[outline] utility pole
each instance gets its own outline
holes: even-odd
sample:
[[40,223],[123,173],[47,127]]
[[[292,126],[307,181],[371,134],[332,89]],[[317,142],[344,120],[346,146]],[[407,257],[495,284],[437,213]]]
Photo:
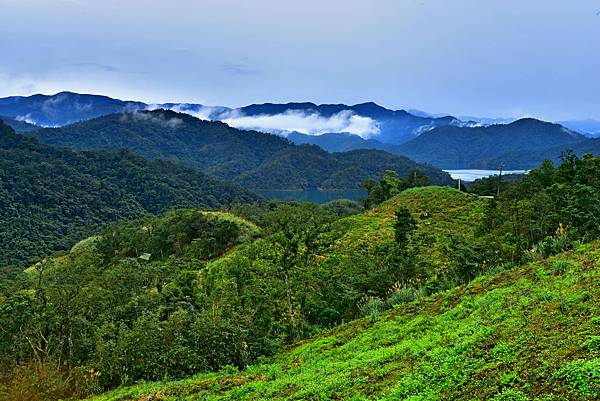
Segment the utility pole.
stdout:
[[461,191],[461,179],[459,176],[458,181],[458,190]]
[[501,195],[500,194],[501,181],[502,177],[502,173],[504,165],[503,161],[500,165],[499,170],[498,186],[497,189],[497,196]]

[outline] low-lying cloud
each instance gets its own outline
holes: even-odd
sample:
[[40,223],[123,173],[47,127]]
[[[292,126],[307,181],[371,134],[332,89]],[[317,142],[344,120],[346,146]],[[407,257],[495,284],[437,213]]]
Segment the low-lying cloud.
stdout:
[[195,104],[181,104],[161,105],[156,104],[147,106],[149,111],[161,108],[169,109],[178,112],[189,114],[203,120],[221,121],[235,128],[265,132],[282,135],[293,132],[297,132],[309,135],[318,135],[326,133],[351,133],[362,137],[366,139],[377,135],[380,131],[378,122],[371,118],[359,115],[350,110],[344,110],[330,116],[324,116],[316,111],[290,110],[278,114],[246,115],[239,110],[216,106],[214,107]]
[[142,121],[149,122],[160,125],[166,128],[174,129],[181,125],[183,121],[178,118],[167,118],[162,114],[157,114],[149,113],[138,111],[134,111],[133,113],[129,113],[121,115],[120,120],[124,122],[131,121],[138,122]]
[[368,138],[380,132],[376,121],[368,117],[360,116],[349,110],[344,110],[329,117],[323,116],[316,112],[308,112],[296,110],[289,110],[281,114],[269,115],[248,116],[237,113],[234,111],[220,120],[236,128],[251,129],[276,133],[297,132],[310,135],[318,135],[326,133],[339,132],[344,132],[358,135],[364,138]]

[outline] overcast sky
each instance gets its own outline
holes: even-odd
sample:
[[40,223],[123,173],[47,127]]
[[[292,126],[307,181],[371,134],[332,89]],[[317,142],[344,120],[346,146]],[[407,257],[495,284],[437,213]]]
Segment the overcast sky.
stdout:
[[354,103],[373,101],[390,108],[410,108],[463,115],[519,117],[528,115],[548,119],[600,117],[600,0],[223,0],[213,1],[153,0],[0,0],[0,96],[52,93],[68,90],[150,102],[185,101],[214,105],[238,106],[260,102],[312,101],[318,103]]

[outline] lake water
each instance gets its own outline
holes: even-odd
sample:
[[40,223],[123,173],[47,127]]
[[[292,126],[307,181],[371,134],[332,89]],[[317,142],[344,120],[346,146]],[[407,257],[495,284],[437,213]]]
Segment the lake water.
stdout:
[[[306,202],[312,202],[321,204],[340,199],[345,199],[358,200],[366,198],[367,192],[363,190],[332,190],[328,191],[314,190],[265,190],[263,191],[255,191],[260,195],[266,198],[280,200]],[[459,179],[470,182],[480,178],[498,175],[498,170],[458,169],[460,170],[443,170],[450,174],[455,179]],[[503,170],[503,174],[520,174],[527,173],[527,170]]]
[[[467,182],[474,181],[477,179],[492,176],[499,174],[499,170],[490,170],[468,169],[459,169],[457,170],[443,170],[450,174],[453,179],[460,179]],[[528,170],[503,170],[502,174],[523,174],[528,172]]]
[[306,202],[311,202],[323,204],[338,199],[344,199],[359,200],[364,198],[367,196],[367,192],[363,190],[335,190],[328,191],[312,190],[300,190],[296,191],[286,190],[270,190],[266,191],[256,191],[259,195],[271,199]]

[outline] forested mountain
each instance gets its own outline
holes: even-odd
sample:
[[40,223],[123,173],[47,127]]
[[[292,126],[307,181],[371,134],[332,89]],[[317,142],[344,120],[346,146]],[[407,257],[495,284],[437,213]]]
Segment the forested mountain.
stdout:
[[81,94],[69,92],[61,92],[54,95],[43,95],[39,94],[26,97],[16,96],[0,98],[0,115],[23,119],[42,126],[59,126],[104,115],[120,112],[146,108],[146,104],[141,102],[123,101],[105,96]]
[[[521,119],[510,124],[471,128],[451,126],[440,127],[424,133],[411,141],[395,147],[394,153],[402,154],[419,162],[427,162],[439,167],[447,169],[473,168],[479,165],[480,160],[497,157],[511,151],[520,150],[540,150],[555,146],[576,144],[585,140],[584,136],[569,130],[559,125],[532,119]],[[510,160],[503,160],[507,168],[514,168]],[[536,163],[532,162],[528,164],[529,168],[535,167]]]
[[585,119],[583,120],[574,120],[560,121],[559,123],[564,126],[570,129],[578,132],[590,137],[600,137],[600,121],[593,119]]
[[387,151],[389,152],[394,150],[394,145],[386,144],[374,139],[365,139],[357,135],[346,133],[327,133],[319,135],[311,135],[294,132],[286,136],[289,140],[297,144],[311,144],[316,145],[329,152],[343,152],[360,149],[374,149]]
[[511,151],[495,157],[486,159],[482,159],[473,164],[474,168],[489,169],[498,167],[500,163],[504,163],[508,168],[517,169],[531,169],[533,166],[541,164],[544,160],[551,160],[556,163],[559,162],[561,155],[568,152],[572,152],[580,157],[588,153],[596,156],[600,156],[600,138],[592,138],[579,142],[559,146],[555,146],[545,149],[527,149]]
[[222,182],[195,170],[166,161],[148,161],[127,151],[75,152],[42,144],[35,140],[14,133],[12,129],[0,121],[0,250],[0,267],[10,263],[19,266],[27,265],[54,251],[67,249],[77,241],[94,233],[106,223],[136,217],[146,213],[158,213],[170,208],[188,206],[218,207],[236,200],[255,201],[258,197],[236,185]]
[[111,115],[58,128],[49,128],[27,133],[46,143],[76,149],[128,149],[148,159],[166,159],[179,162],[220,178],[236,181],[251,189],[348,189],[359,188],[362,181],[369,178],[380,178],[386,170],[393,170],[402,175],[407,175],[414,170],[419,170],[429,177],[433,183],[445,185],[452,182],[450,175],[430,166],[416,163],[405,157],[395,156],[378,151],[368,150],[355,151],[350,154],[330,154],[316,146],[298,146],[279,136],[253,131],[238,130],[220,122],[204,121],[186,114],[163,110],[155,110]]
[[23,121],[14,119],[14,118],[3,116],[0,115],[0,119],[7,125],[14,129],[17,132],[24,132],[36,130],[40,128],[39,126]]
[[374,137],[380,142],[394,144],[400,144],[416,137],[422,132],[436,127],[450,125],[471,125],[450,116],[440,117],[426,117],[414,115],[404,110],[390,110],[371,102],[349,106],[342,104],[316,104],[308,102],[304,103],[296,103],[276,104],[270,103],[249,105],[235,110],[244,116],[271,116],[284,115],[288,113],[302,113],[306,115],[314,114],[322,118],[330,118],[345,112],[356,116],[370,118],[377,128]]
[[372,125],[373,132],[379,141],[389,143],[402,143],[413,138],[423,131],[436,127],[450,124],[457,125],[471,125],[450,116],[440,117],[420,116],[414,115],[404,110],[390,110],[371,102],[354,105],[334,104],[295,103],[277,104],[270,103],[250,105],[235,109],[219,106],[207,106],[191,103],[167,103],[154,105],[133,101],[124,101],[104,96],[63,92],[53,95],[35,95],[27,97],[15,96],[0,99],[0,114],[29,121],[42,126],[61,126],[110,114],[158,107],[180,111],[212,120],[225,120],[233,124],[237,121],[240,127],[275,133],[286,132],[260,123],[256,125],[248,121],[242,122],[237,119],[246,117],[275,118],[284,117],[290,113],[302,118],[317,118],[323,122],[333,118],[349,120],[355,117],[369,120]]
[[[187,208],[115,224],[66,252],[44,259],[13,279],[0,282],[0,399],[75,399],[121,386],[99,400],[198,399],[320,399],[319,393],[338,399],[392,398],[521,400],[591,400],[600,395],[598,384],[598,265],[600,229],[600,158],[565,156],[558,168],[548,161],[506,189],[492,201],[450,188],[429,186],[405,189],[405,182],[389,174],[369,188],[370,209],[349,216],[330,206],[268,202],[253,204],[236,203],[219,212]],[[181,382],[168,381],[195,375]]]
[[[600,142],[596,139],[589,139],[564,129],[557,125],[536,120],[522,120],[515,123],[485,127],[443,127],[424,133],[420,137],[401,145],[386,144],[373,139],[364,139],[359,136],[346,133],[330,133],[319,135],[309,135],[298,133],[289,134],[287,138],[298,144],[315,144],[330,152],[337,152],[358,149],[379,149],[397,155],[403,155],[419,161],[431,163],[443,168],[470,168],[497,169],[501,162],[509,169],[531,169],[548,159],[558,162],[561,154],[569,150],[574,151],[579,156],[589,153],[596,155],[600,154]],[[506,148],[515,150],[505,151]]]

